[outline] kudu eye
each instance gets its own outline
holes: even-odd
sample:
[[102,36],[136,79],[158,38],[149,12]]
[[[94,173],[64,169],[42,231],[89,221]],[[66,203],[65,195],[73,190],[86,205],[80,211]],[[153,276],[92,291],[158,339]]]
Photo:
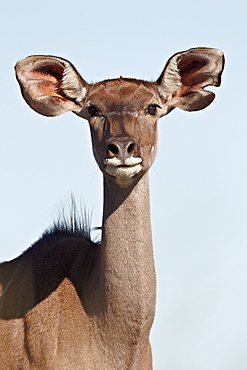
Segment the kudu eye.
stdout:
[[152,104],[148,106],[146,110],[146,113],[151,115],[154,116],[155,116],[157,112],[157,108],[161,108],[156,104]]
[[91,117],[95,117],[98,113],[98,111],[96,107],[92,105],[91,104],[88,108],[88,112]]

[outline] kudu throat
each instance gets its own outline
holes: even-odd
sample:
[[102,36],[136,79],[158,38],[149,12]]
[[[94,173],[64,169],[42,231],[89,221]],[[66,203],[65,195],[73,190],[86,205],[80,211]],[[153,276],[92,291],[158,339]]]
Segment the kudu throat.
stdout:
[[133,310],[138,309],[138,313],[140,320],[148,316],[150,321],[147,325],[149,327],[152,322],[154,314],[155,290],[155,275],[153,258],[150,213],[148,174],[146,173],[139,181],[138,183],[130,188],[120,188],[111,180],[105,179],[104,184],[104,203],[103,224],[102,247],[102,255],[105,272],[107,303],[110,310],[116,306],[129,313]]

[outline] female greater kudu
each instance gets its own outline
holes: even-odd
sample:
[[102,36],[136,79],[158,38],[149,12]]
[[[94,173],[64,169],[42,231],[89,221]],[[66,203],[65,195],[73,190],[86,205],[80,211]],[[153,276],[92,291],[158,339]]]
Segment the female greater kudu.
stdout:
[[58,225],[46,233],[30,248],[16,259],[0,264],[0,336],[1,340],[0,369],[80,369],[91,370],[134,369],[143,370],[152,368],[152,358],[149,340],[150,329],[154,319],[156,282],[153,258],[149,199],[148,170],[154,160],[157,148],[157,120],[176,107],[189,111],[203,109],[213,101],[214,93],[203,89],[208,85],[219,86],[224,62],[223,54],[219,50],[206,48],[196,48],[174,55],[168,62],[157,82],[149,82],[122,77],[93,84],[89,84],[84,81],[70,62],[53,56],[32,56],[18,62],[16,66],[16,74],[25,100],[37,112],[47,116],[55,116],[70,110],[88,120],[90,125],[94,156],[104,176],[104,202],[102,243],[98,244],[91,241],[87,229],[64,225]]

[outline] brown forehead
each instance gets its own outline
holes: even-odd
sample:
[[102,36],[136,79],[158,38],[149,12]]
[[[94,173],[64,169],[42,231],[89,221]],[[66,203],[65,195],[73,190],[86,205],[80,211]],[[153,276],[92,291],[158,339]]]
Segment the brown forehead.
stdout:
[[153,83],[149,82],[145,82],[140,80],[120,78],[118,79],[102,81],[94,85],[89,95],[89,99],[90,103],[95,104],[99,106],[103,106],[108,109],[116,109],[124,106],[128,106],[128,108],[141,108],[140,106],[150,101],[154,95]]

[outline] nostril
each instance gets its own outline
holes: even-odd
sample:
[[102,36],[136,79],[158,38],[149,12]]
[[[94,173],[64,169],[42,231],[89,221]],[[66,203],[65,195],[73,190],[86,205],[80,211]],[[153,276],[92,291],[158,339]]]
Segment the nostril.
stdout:
[[127,150],[127,151],[129,154],[133,152],[134,150],[135,144],[136,143],[132,142],[128,145]]
[[126,158],[133,156],[134,152],[136,149],[136,144],[135,140],[129,138],[121,137],[119,139],[115,139],[108,142],[106,149],[107,150],[106,154],[107,158],[111,158],[110,159],[115,157],[123,161],[124,162]]
[[113,144],[108,144],[108,151],[109,151],[114,154],[118,154],[119,150],[117,146]]

